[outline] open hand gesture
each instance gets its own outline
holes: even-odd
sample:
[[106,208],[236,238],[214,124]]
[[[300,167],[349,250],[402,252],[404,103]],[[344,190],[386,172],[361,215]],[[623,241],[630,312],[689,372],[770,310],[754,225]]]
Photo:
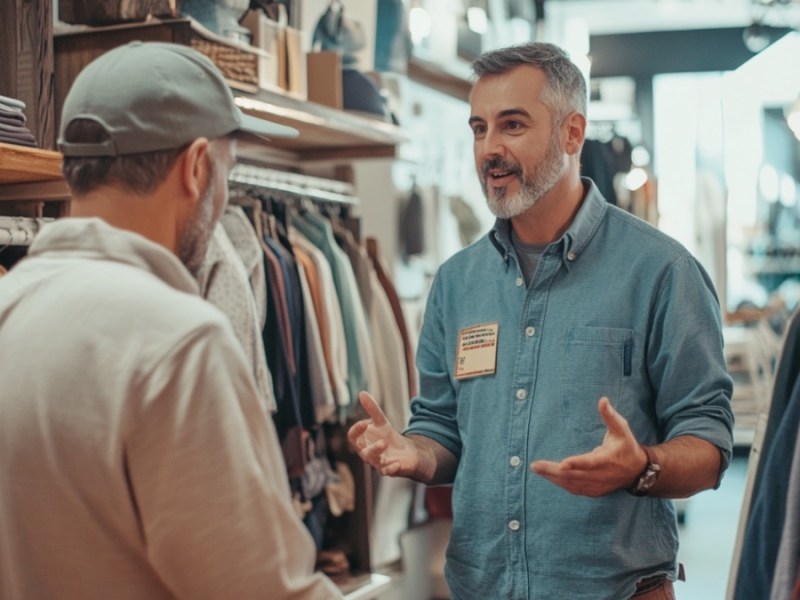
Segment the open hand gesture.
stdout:
[[354,424],[348,432],[348,439],[351,445],[363,460],[378,470],[381,475],[396,476],[411,476],[416,472],[420,459],[418,450],[413,442],[396,431],[387,420],[383,412],[371,395],[366,392],[360,392],[359,397],[360,403],[369,417]]
[[531,470],[573,494],[594,497],[598,497],[629,486],[645,467],[648,457],[635,438],[626,419],[613,408],[608,398],[602,397],[598,404],[598,410],[606,425],[607,429],[603,442],[588,453],[565,458],[559,462],[541,460],[531,463]]

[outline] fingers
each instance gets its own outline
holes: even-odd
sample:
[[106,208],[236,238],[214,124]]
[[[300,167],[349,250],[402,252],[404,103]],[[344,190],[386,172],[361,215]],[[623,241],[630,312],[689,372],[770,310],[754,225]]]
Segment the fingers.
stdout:
[[612,435],[630,435],[627,420],[613,408],[609,399],[605,396],[600,398],[598,405],[598,410],[605,423],[609,433]]
[[530,463],[530,468],[533,472],[546,477],[557,475],[561,469],[560,464],[557,462],[542,460],[538,460]]
[[369,425],[370,424],[368,420],[362,420],[355,423],[348,431],[348,440],[355,450],[360,450],[359,445],[359,439],[366,431]]
[[368,393],[364,391],[359,393],[358,399],[361,405],[372,420],[372,421],[376,426],[381,427],[387,424],[386,418],[383,412],[373,397]]
[[366,445],[363,448],[359,449],[359,457],[365,462],[375,467],[379,467],[383,466],[383,454],[387,447],[386,442],[382,439]]
[[571,456],[564,459],[559,463],[562,470],[591,471],[601,467],[604,463],[604,458],[602,453],[598,448],[590,452],[578,455]]
[[399,472],[402,464],[398,461],[392,461],[382,466],[379,470],[380,474],[384,476],[396,476]]

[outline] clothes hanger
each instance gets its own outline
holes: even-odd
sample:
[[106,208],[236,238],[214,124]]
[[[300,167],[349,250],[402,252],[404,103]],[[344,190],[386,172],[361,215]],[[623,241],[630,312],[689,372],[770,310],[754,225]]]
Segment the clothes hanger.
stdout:
[[8,232],[8,241],[2,246],[0,246],[0,254],[9,247],[14,245],[14,231],[9,228],[4,227],[0,227],[0,231]]

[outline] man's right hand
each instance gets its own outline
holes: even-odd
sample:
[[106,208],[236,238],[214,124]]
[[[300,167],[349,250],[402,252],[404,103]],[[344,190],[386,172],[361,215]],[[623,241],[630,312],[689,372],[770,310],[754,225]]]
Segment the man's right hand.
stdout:
[[348,440],[364,461],[377,469],[380,474],[388,476],[418,477],[421,457],[420,452],[413,440],[402,435],[393,428],[372,396],[363,390],[359,395],[359,402],[369,417],[354,424],[348,432]]

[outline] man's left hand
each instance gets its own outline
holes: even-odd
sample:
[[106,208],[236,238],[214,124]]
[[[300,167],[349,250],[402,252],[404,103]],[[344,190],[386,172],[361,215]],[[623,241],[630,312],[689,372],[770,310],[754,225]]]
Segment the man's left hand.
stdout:
[[614,409],[607,397],[602,397],[598,404],[598,410],[606,425],[607,429],[602,444],[587,453],[568,457],[558,462],[542,460],[534,461],[530,466],[531,470],[573,494],[592,497],[599,497],[629,486],[644,469],[647,463],[647,455],[632,433],[627,420]]

